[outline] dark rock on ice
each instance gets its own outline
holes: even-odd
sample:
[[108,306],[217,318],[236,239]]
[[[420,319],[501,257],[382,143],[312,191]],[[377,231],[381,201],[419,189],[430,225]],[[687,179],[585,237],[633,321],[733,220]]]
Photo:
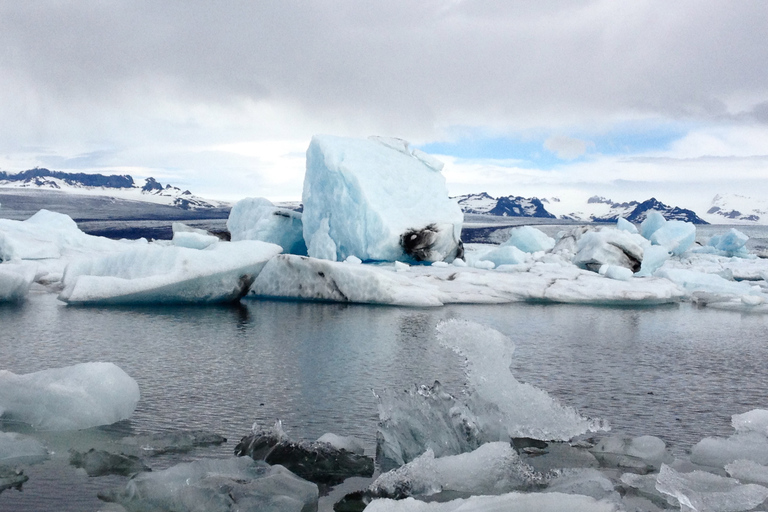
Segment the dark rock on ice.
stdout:
[[[426,261],[438,261],[444,259],[451,260],[455,258],[463,258],[464,252],[462,241],[455,242],[455,250],[450,254],[445,254],[447,248],[437,247],[438,243],[445,240],[446,236],[441,236],[441,227],[433,223],[418,229],[410,229],[404,232],[400,237],[400,244],[405,254],[417,262]],[[442,226],[443,230],[453,230],[453,225],[447,224]]]
[[97,450],[92,448],[87,452],[79,452],[75,450],[70,450],[70,464],[75,467],[84,469],[89,476],[94,477],[108,475],[112,474],[126,476],[145,471],[151,471],[151,469],[141,461],[138,457],[130,455],[110,453],[102,450]]
[[299,476],[315,483],[331,485],[336,485],[353,476],[371,477],[374,471],[374,463],[371,458],[353,453],[343,449],[338,449],[327,443],[322,442],[294,441],[286,437],[278,421],[275,428],[268,430],[260,430],[244,437],[235,448],[235,455],[251,457],[255,460],[262,460],[270,464],[280,464]]

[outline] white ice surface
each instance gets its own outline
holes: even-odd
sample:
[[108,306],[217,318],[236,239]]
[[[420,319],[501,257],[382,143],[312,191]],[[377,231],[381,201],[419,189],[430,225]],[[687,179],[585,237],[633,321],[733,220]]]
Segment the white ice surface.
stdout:
[[442,503],[432,502],[428,503],[410,498],[402,500],[380,499],[372,501],[365,510],[369,512],[533,512],[618,512],[618,506],[608,501],[595,499],[587,496],[558,493],[519,493],[515,492],[496,496],[475,496],[464,499],[458,499]]
[[218,238],[211,235],[185,231],[178,231],[173,234],[172,244],[178,247],[183,247],[200,250],[205,249],[219,242]]
[[131,417],[139,398],[139,387],[135,380],[113,363],[91,362],[60,368],[49,369],[22,375],[18,375],[6,370],[0,370],[0,410],[3,418],[29,424],[39,430],[73,430],[111,424]]
[[266,198],[247,198],[238,202],[233,206],[227,221],[227,227],[231,235],[231,241],[250,240],[258,240],[279,245],[283,248],[285,253],[296,254],[306,254],[306,247],[303,236],[302,213],[277,207]]
[[78,260],[68,266],[63,279],[64,287],[59,299],[72,304],[174,303],[181,302],[218,302],[238,299],[243,295],[268,260],[281,251],[279,246],[258,241],[218,242],[202,250],[171,246],[150,245],[97,258]]
[[344,450],[361,455],[364,453],[364,444],[358,439],[351,436],[342,436],[332,433],[326,433],[316,440],[319,442],[327,443],[339,450]]
[[449,199],[444,179],[433,160],[420,153],[413,153],[405,141],[389,139],[364,140],[320,135],[313,137],[307,152],[307,164],[302,199],[304,206],[302,218],[304,239],[310,256],[328,258],[327,241],[317,242],[315,237],[329,238],[334,242],[336,256],[332,260],[343,260],[352,254],[365,261],[413,260],[403,249],[400,239],[412,230],[420,231],[432,225],[435,231],[428,235],[430,248],[425,251],[423,261],[451,260],[456,252],[464,216],[455,200]]

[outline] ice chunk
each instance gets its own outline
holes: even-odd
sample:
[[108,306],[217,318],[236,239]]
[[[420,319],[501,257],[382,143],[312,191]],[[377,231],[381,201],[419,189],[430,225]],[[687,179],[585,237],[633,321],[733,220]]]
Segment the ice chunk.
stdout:
[[131,417],[139,398],[139,390],[137,382],[114,364],[102,362],[90,362],[62,368],[49,369],[22,375],[17,375],[5,370],[0,370],[0,411],[5,419],[27,423],[40,430],[73,430],[111,424]]
[[694,224],[676,220],[672,220],[666,222],[651,235],[650,240],[653,244],[663,246],[674,255],[680,255],[691,247],[695,241],[696,233],[696,228]]
[[639,277],[651,276],[657,270],[670,258],[671,254],[666,247],[657,245],[655,246],[651,245],[644,248],[643,258],[640,269],[636,275]]
[[525,263],[527,254],[514,245],[506,245],[493,250],[480,257],[479,261],[487,261],[492,262],[495,266],[506,265],[513,265],[523,263]]
[[592,497],[559,493],[522,493],[515,492],[496,496],[477,496],[440,503],[418,501],[412,498],[407,498],[402,500],[382,499],[373,500],[366,508],[366,512],[532,512],[618,512],[618,506],[610,501],[602,500],[596,500]]
[[186,302],[220,302],[236,300],[243,296],[268,260],[281,251],[279,246],[258,241],[219,242],[203,250],[197,250],[181,247],[150,245],[97,258],[75,261],[67,267],[64,277],[64,288],[58,299],[73,304],[177,303]]
[[227,221],[227,227],[231,235],[231,241],[250,240],[259,240],[281,246],[285,253],[307,255],[307,249],[303,236],[302,213],[291,210],[277,207],[266,198],[247,198],[238,202],[233,206]]
[[467,321],[449,320],[439,323],[437,329],[440,342],[466,358],[466,372],[470,390],[470,407],[478,416],[487,418],[489,424],[501,425],[510,437],[527,437],[543,440],[568,440],[576,435],[607,429],[606,425],[600,421],[582,417],[574,409],[560,404],[543,390],[517,381],[509,370],[514,346],[510,340],[498,331]]
[[335,485],[352,476],[371,477],[374,471],[373,459],[342,449],[338,449],[326,442],[290,441],[283,431],[279,420],[273,429],[258,430],[243,438],[235,448],[235,455],[251,457],[255,460],[263,460],[270,464],[280,464],[301,477],[313,482],[331,485]]
[[732,228],[724,235],[716,235],[710,238],[707,245],[713,247],[719,251],[723,251],[727,256],[746,255],[745,243],[750,239],[747,235],[736,229]]
[[621,230],[626,231],[633,234],[639,234],[637,227],[633,224],[620,216],[617,221],[617,229]]
[[768,466],[760,464],[750,460],[737,460],[729,464],[725,465],[725,469],[729,476],[733,478],[748,482],[760,484],[768,484]]
[[48,458],[48,451],[40,442],[33,438],[16,433],[10,433],[0,432],[0,467],[5,466],[14,466],[18,464],[31,464],[43,461]]
[[79,452],[75,450],[70,450],[70,464],[75,467],[84,469],[89,476],[94,477],[108,475],[112,474],[126,476],[137,473],[151,470],[138,457],[130,455],[112,453],[102,450],[97,450],[93,448],[86,452]]
[[201,250],[209,247],[219,242],[219,238],[211,235],[184,231],[177,232],[174,232],[172,242],[175,246]]
[[8,489],[15,488],[20,491],[22,484],[28,480],[28,476],[24,475],[23,471],[10,468],[0,465],[0,493]]
[[584,468],[568,468],[557,470],[548,475],[547,484],[547,492],[556,492],[574,495],[580,495],[589,496],[599,500],[607,500],[618,501],[619,495],[614,489],[613,483],[604,475],[596,469]]
[[732,416],[732,425],[737,433],[756,432],[768,437],[768,410],[760,409],[754,409],[742,414],[737,414]]
[[342,436],[332,433],[326,433],[316,440],[319,443],[325,443],[329,444],[334,448],[338,450],[343,450],[360,455],[364,455],[364,446],[360,440],[351,436]]
[[656,487],[660,492],[670,495],[679,501],[682,510],[687,510],[703,512],[733,512],[750,510],[759,505],[768,498],[768,488],[754,484],[741,484],[738,480],[719,476],[702,471],[694,471],[690,473],[679,473],[663,463],[657,479]]
[[536,228],[529,226],[521,226],[510,229],[510,238],[501,246],[513,246],[527,253],[532,253],[542,251],[550,251],[555,245],[555,240]]
[[632,270],[624,267],[613,265],[602,265],[599,270],[598,273],[608,278],[618,280],[625,281],[630,279],[633,275]]
[[640,224],[640,234],[646,239],[650,240],[652,235],[667,222],[663,215],[657,211],[652,210],[647,213],[646,219]]
[[31,285],[35,277],[35,272],[33,268],[29,266],[16,263],[0,263],[0,302],[22,301],[27,295]]
[[628,268],[634,272],[640,269],[641,262],[643,258],[644,245],[648,243],[638,235],[615,229],[609,228],[598,231],[590,231],[582,235],[576,244],[576,253],[572,260],[574,264],[582,268],[597,272],[602,265],[608,264]]
[[659,469],[662,462],[669,462],[672,457],[667,451],[664,441],[657,437],[651,436],[642,436],[633,438],[624,436],[609,436],[601,439],[590,451],[605,464],[614,467],[629,468],[646,472],[652,469]]
[[374,496],[400,499],[409,496],[424,496],[446,491],[450,491],[475,494],[499,494],[516,490],[526,490],[542,482],[544,478],[523,462],[508,442],[486,443],[470,453],[435,458],[434,452],[430,449],[416,459],[401,467],[383,474],[369,486],[369,490]]
[[[415,157],[405,143],[384,143],[380,140],[363,140],[326,136],[314,136],[307,151],[307,167],[302,198],[304,206],[303,217],[303,232],[310,256],[338,260],[354,255],[365,261],[439,261],[461,256],[460,236],[463,216],[458,204],[449,198],[443,176],[418,153]],[[330,245],[326,239],[333,241],[335,256],[330,258]]]
[[129,481],[125,489],[98,495],[102,500],[120,503],[129,510],[171,510],[179,512],[205,511],[210,512],[228,512],[232,511],[253,512],[267,510],[305,512],[317,511],[318,491],[317,486],[300,478],[281,466],[273,466],[246,458],[230,458],[221,460],[202,460],[179,464],[165,470],[138,474]]
[[692,448],[691,461],[698,464],[716,467],[722,467],[729,463],[740,459],[753,461],[763,465],[768,465],[768,410],[756,409],[743,414],[732,415],[732,425],[736,431],[734,435],[728,438],[709,437],[703,439]]
[[728,280],[716,274],[708,274],[694,270],[680,269],[674,269],[665,267],[654,273],[655,276],[665,278],[684,288],[690,294],[701,292],[722,296],[735,296],[752,295],[764,299],[768,298],[768,296],[761,291],[759,287],[755,287],[746,282],[736,282]]
[[121,449],[132,447],[140,448],[142,454],[146,454],[154,456],[170,453],[186,453],[198,447],[217,445],[227,442],[226,438],[218,434],[200,430],[181,430],[172,432],[126,437],[121,440]]

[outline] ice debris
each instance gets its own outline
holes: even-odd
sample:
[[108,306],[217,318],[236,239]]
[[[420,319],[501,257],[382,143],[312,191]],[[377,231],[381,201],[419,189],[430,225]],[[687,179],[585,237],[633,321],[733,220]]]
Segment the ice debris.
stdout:
[[290,254],[307,255],[307,249],[303,236],[302,213],[287,209],[277,207],[266,198],[247,198],[237,202],[231,209],[227,223],[227,228],[230,232],[232,241],[249,240],[259,240],[281,246],[284,252]]
[[502,246],[513,246],[527,253],[532,253],[551,250],[555,245],[555,240],[536,228],[529,226],[521,226],[510,229],[510,236],[507,241],[502,244]]
[[23,265],[19,263],[0,263],[0,302],[11,302],[23,300],[27,295],[36,274],[34,268],[28,265]]
[[154,456],[172,453],[185,453],[199,447],[218,445],[228,442],[226,438],[216,433],[199,430],[179,430],[169,432],[126,437],[121,440],[121,449],[133,448],[142,454]]
[[285,435],[279,420],[272,429],[256,429],[252,434],[245,436],[235,448],[235,455],[249,457],[255,460],[262,460],[270,464],[280,464],[304,479],[320,484],[335,485],[352,476],[372,476],[374,471],[373,459],[357,453],[338,448],[327,442],[292,441]]
[[136,456],[123,454],[121,453],[117,454],[102,450],[97,450],[93,448],[85,452],[80,452],[76,450],[70,450],[70,464],[75,467],[84,469],[88,476],[95,477],[113,474],[116,475],[128,476],[137,473],[151,470],[141,459]]
[[139,387],[135,380],[113,363],[99,362],[89,362],[61,368],[49,369],[22,375],[18,375],[6,370],[0,370],[0,418],[26,423],[40,430],[73,430],[111,424],[131,417],[139,398]]
[[732,416],[732,424],[735,430],[734,434],[728,438],[714,437],[708,437],[703,439],[692,448],[691,461],[701,465],[719,468],[738,460],[749,460],[764,465],[768,465],[768,410],[756,409],[746,413]]
[[6,467],[0,465],[0,493],[6,490],[15,488],[20,491],[23,483],[29,480],[29,477],[24,474],[22,470]]
[[401,500],[379,499],[372,501],[365,510],[369,512],[486,512],[493,511],[516,512],[618,512],[619,508],[615,503],[604,500],[597,500],[589,496],[564,494],[556,492],[550,493],[522,493],[514,492],[495,496],[474,496],[467,498],[461,498],[442,503],[430,503],[409,498]]
[[711,237],[707,244],[710,247],[722,252],[724,256],[732,257],[736,256],[745,258],[748,254],[745,245],[749,239],[747,235],[736,229],[730,228],[728,232],[722,235],[715,235]]
[[21,464],[32,464],[40,462],[47,459],[49,455],[48,450],[37,440],[31,437],[16,433],[12,433],[0,432],[0,466],[7,466],[11,467]]
[[247,293],[249,287],[268,260],[281,251],[279,246],[258,241],[220,242],[201,250],[171,246],[149,245],[100,257],[74,261],[67,267],[63,281],[65,286],[58,298],[71,304],[124,304],[147,303],[216,302],[237,300]]
[[122,504],[127,510],[172,510],[178,512],[194,512],[198,511],[215,512],[257,512],[268,510],[287,512],[309,512],[317,510],[318,490],[316,485],[300,478],[281,466],[270,466],[266,463],[238,457],[218,460],[199,460],[189,463],[183,463],[161,471],[140,473],[132,478],[123,490],[98,494],[101,500]]
[[364,261],[440,261],[462,256],[460,237],[463,215],[457,203],[449,198],[443,176],[435,170],[438,166],[434,160],[421,152],[413,152],[405,141],[379,138],[366,140],[317,135],[312,140],[307,151],[306,170],[302,199],[304,207],[302,217],[304,238],[309,256],[340,261],[352,254]]

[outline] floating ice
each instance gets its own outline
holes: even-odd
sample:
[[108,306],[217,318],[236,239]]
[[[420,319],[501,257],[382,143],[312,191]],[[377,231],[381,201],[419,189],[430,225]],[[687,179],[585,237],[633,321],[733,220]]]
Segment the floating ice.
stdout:
[[342,436],[332,433],[325,433],[316,441],[319,443],[325,443],[329,444],[334,448],[338,450],[343,450],[360,455],[364,455],[364,446],[360,440],[352,436]]
[[318,492],[317,486],[300,478],[281,466],[273,466],[246,458],[231,458],[220,460],[202,460],[179,464],[165,470],[139,474],[130,480],[124,490],[98,495],[102,500],[120,503],[129,510],[172,510],[178,512],[204,511],[209,512],[254,512],[268,510],[287,512],[309,512],[317,510]]
[[354,255],[365,261],[429,261],[450,260],[461,255],[460,237],[463,215],[457,203],[449,198],[443,176],[436,171],[434,162],[420,153],[412,153],[404,141],[395,143],[388,139],[363,140],[326,136],[314,136],[307,151],[307,166],[302,197],[304,208],[302,219],[304,237],[310,256],[338,260]]
[[639,234],[637,227],[633,224],[620,216],[617,221],[617,229],[623,230],[633,234]]
[[27,423],[40,430],[73,430],[111,424],[131,417],[139,398],[139,390],[137,382],[113,363],[92,362],[61,368],[50,369],[22,375],[18,375],[0,369],[0,416],[5,419]]
[[143,455],[150,455],[154,456],[171,453],[186,453],[198,447],[217,445],[227,442],[227,439],[218,434],[210,432],[198,430],[182,430],[155,434],[126,437],[121,440],[121,450],[127,450],[131,446]]
[[645,247],[643,257],[640,269],[636,274],[639,277],[651,276],[657,270],[670,258],[671,254],[666,247],[655,245]]
[[409,496],[426,496],[445,491],[479,494],[499,494],[516,490],[527,490],[543,481],[542,477],[529,466],[523,462],[508,442],[486,443],[470,453],[435,458],[434,452],[430,449],[416,459],[401,467],[383,474],[369,486],[369,490],[374,496],[400,499]]
[[730,477],[751,483],[764,484],[768,485],[768,466],[760,464],[750,460],[737,460],[729,464],[725,465],[725,469]]
[[679,255],[683,253],[691,247],[695,241],[696,233],[696,228],[694,224],[676,220],[671,220],[665,222],[662,226],[655,230],[650,237],[650,241],[655,245],[659,245],[665,248],[674,255]]
[[20,464],[31,464],[43,461],[48,458],[48,451],[40,442],[33,438],[16,433],[10,433],[0,432],[0,467],[5,466],[14,466]]
[[732,228],[724,235],[716,235],[710,238],[707,245],[715,248],[716,250],[721,251],[727,256],[731,257],[736,256],[744,256],[748,255],[745,245],[749,238],[747,235],[736,229]]
[[0,302],[4,302],[19,301],[25,298],[35,277],[35,272],[33,268],[29,266],[16,263],[0,263]]
[[374,464],[371,458],[343,449],[339,449],[326,442],[291,441],[285,434],[279,420],[273,429],[257,430],[242,439],[235,448],[235,455],[250,457],[255,460],[262,460],[270,464],[279,464],[301,477],[313,482],[335,485],[352,476],[371,477],[374,471]]
[[268,200],[264,198],[247,198],[237,202],[232,208],[226,225],[231,235],[232,241],[249,240],[259,240],[281,246],[285,253],[307,255],[307,249],[303,237],[302,214],[295,211],[276,207]]
[[597,272],[601,266],[606,264],[628,268],[634,272],[640,269],[641,262],[643,258],[644,246],[648,243],[640,236],[616,229],[610,228],[605,228],[598,231],[590,231],[583,234],[576,243],[576,253],[572,262],[579,267]]
[[75,261],[67,267],[64,277],[64,289],[58,299],[73,304],[177,303],[182,302],[221,302],[235,300],[243,296],[266,262],[282,250],[279,246],[258,241],[219,242],[204,250],[150,245],[97,258]]
[[520,264],[526,262],[526,253],[517,247],[512,245],[505,245],[491,251],[480,257],[480,261],[487,261],[492,262],[495,266]]
[[568,440],[575,436],[588,432],[595,432],[608,429],[603,422],[582,417],[574,409],[560,404],[544,391],[516,380],[509,370],[514,346],[508,338],[497,331],[469,321],[449,320],[437,325],[438,337],[442,344],[466,358],[466,372],[470,389],[470,409],[490,424],[500,425],[510,437],[527,437],[543,440]]
[[519,512],[618,512],[619,508],[614,503],[604,500],[596,500],[592,497],[559,493],[520,493],[515,492],[496,496],[477,496],[440,503],[419,501],[412,498],[407,498],[402,500],[380,499],[372,501],[365,510],[371,512]]
[[582,495],[591,497],[600,500],[607,500],[618,502],[620,497],[614,488],[614,484],[604,475],[596,469],[586,468],[569,468],[555,471],[548,475],[547,486],[547,492],[554,492],[563,493],[571,495]]
[[708,274],[692,270],[667,268],[665,267],[653,273],[657,277],[661,277],[673,282],[685,289],[688,293],[692,294],[696,292],[701,292],[718,296],[748,296],[752,295],[761,301],[768,299],[768,296],[757,286],[752,285],[746,282],[737,282],[726,279],[716,274]]
[[682,510],[705,512],[734,512],[750,510],[759,505],[768,498],[768,488],[754,484],[741,484],[738,480],[724,477],[701,471],[694,471],[690,473],[679,473],[663,463],[657,478],[656,488],[661,492],[670,495],[679,501]]
[[737,414],[732,416],[732,425],[737,433],[756,432],[766,436],[768,436],[768,410],[760,409],[755,409],[742,414]]
[[108,475],[112,474],[126,476],[137,473],[151,470],[138,457],[130,455],[112,453],[102,450],[97,450],[93,448],[86,452],[79,452],[75,450],[70,450],[70,464],[75,467],[84,469],[88,476],[94,477]]
[[24,475],[23,471],[6,467],[0,465],[0,493],[8,489],[15,488],[20,491],[22,484],[28,480],[28,476]]
[[647,213],[646,219],[640,224],[640,234],[646,239],[650,240],[652,235],[659,229],[666,224],[666,220],[661,213],[654,210],[652,210]]
[[746,413],[732,416],[732,424],[736,432],[728,438],[712,437],[704,438],[692,448],[691,461],[697,464],[723,468],[726,464],[739,460],[749,460],[764,465],[768,465],[768,410],[755,409]]
[[521,226],[510,229],[510,238],[501,246],[513,246],[527,253],[533,253],[541,251],[550,251],[555,245],[555,240],[536,228],[529,226]]
[[671,454],[667,451],[664,441],[657,437],[651,436],[642,436],[633,438],[624,436],[611,436],[600,439],[596,446],[590,450],[603,464],[615,467],[630,468],[644,472],[653,469],[658,470],[663,462],[670,462],[672,458]]

